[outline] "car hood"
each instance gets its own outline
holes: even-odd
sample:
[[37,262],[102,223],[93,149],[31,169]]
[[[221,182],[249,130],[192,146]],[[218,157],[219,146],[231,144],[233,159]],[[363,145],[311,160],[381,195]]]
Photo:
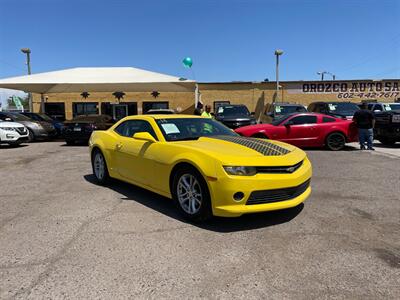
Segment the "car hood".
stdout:
[[25,126],[20,123],[15,122],[3,121],[5,122],[0,122],[0,127],[14,128],[18,127],[16,128],[22,128]]
[[214,137],[202,137],[197,140],[170,142],[188,148],[194,151],[200,151],[207,155],[211,156],[228,165],[263,166],[286,166],[295,164],[304,159],[306,156],[305,152],[294,146],[282,142],[235,136],[218,136]]

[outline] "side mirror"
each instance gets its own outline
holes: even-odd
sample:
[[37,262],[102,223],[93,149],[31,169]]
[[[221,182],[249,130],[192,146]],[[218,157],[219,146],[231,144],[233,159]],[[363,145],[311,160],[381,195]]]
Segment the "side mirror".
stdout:
[[250,116],[251,114],[251,116],[255,116],[255,112],[251,112]]
[[146,132],[138,132],[133,135],[133,138],[140,140],[142,140],[150,142],[156,142],[156,140],[150,133]]

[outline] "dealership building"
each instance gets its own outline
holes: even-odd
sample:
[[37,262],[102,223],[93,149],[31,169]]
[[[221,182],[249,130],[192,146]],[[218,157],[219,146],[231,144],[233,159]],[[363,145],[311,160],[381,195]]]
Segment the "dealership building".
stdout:
[[279,81],[279,92],[274,81],[261,82],[197,82],[173,76],[143,70],[135,68],[76,68],[10,78],[0,80],[0,88],[14,89],[32,93],[33,105],[33,112],[45,112],[60,119],[70,119],[76,116],[88,114],[108,114],[118,119],[127,115],[141,114],[155,108],[167,108],[174,109],[178,112],[192,114],[197,103],[208,104],[214,108],[223,103],[238,104],[245,104],[249,109],[257,114],[262,112],[265,105],[274,101],[296,103],[306,105],[315,101],[346,101],[357,102],[373,100],[384,102],[394,102],[400,100],[400,79],[364,80],[306,81]]

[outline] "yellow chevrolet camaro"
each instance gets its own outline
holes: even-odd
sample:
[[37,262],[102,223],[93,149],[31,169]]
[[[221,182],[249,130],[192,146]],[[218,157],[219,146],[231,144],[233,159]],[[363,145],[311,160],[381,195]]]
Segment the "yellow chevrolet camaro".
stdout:
[[248,213],[254,213],[288,208],[296,206],[303,202],[311,193],[310,181],[312,173],[311,165],[305,153],[296,147],[281,142],[241,137],[220,123],[209,118],[180,115],[144,115],[125,117],[107,131],[94,131],[89,142],[93,172],[99,184],[105,184],[110,177],[128,182],[173,199],[179,211],[187,218],[194,221],[201,221],[213,216],[233,217]]

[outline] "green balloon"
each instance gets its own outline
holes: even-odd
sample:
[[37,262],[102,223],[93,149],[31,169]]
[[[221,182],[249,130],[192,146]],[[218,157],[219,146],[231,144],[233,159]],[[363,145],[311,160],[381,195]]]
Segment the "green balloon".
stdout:
[[193,62],[192,58],[188,57],[187,57],[182,60],[184,61],[182,61],[185,68],[191,68],[193,64]]

